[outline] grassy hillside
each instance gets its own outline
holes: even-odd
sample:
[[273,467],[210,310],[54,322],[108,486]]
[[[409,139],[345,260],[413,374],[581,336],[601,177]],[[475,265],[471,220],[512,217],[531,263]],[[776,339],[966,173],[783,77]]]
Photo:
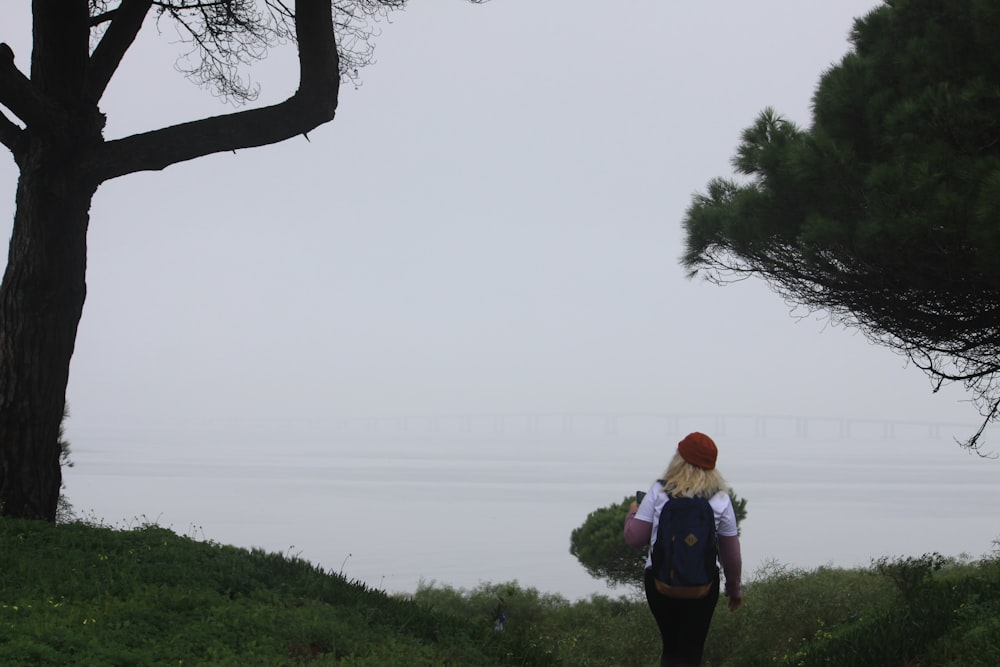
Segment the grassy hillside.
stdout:
[[494,633],[492,628],[430,611],[327,573],[298,558],[195,541],[151,524],[125,531],[79,523],[61,525],[2,519],[0,531],[0,664],[10,667],[24,665],[297,665],[466,665],[553,664],[519,644],[517,637]]
[[[80,523],[61,524],[0,519],[0,666],[57,665],[347,665],[351,666],[494,665],[650,666],[658,663],[658,635],[644,601],[633,595],[573,602],[511,583],[485,584],[471,591],[424,585],[413,596],[390,596],[322,570],[299,558],[196,541],[151,524],[125,530]],[[754,576],[746,587],[746,606],[734,614],[720,607],[713,622],[706,657],[710,667],[849,665],[928,667],[971,667],[1000,665],[1000,565],[994,559],[962,564],[927,555],[875,563],[870,569],[797,571],[774,564]],[[494,631],[493,620],[500,610],[508,617],[503,633]]]

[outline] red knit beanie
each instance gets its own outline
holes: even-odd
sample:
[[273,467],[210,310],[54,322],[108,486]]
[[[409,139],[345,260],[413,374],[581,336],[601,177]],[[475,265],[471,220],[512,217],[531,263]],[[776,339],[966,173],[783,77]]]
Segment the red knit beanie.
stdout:
[[690,464],[704,469],[711,470],[715,468],[718,452],[714,441],[708,436],[699,432],[693,432],[680,441],[678,445],[678,451],[683,459]]

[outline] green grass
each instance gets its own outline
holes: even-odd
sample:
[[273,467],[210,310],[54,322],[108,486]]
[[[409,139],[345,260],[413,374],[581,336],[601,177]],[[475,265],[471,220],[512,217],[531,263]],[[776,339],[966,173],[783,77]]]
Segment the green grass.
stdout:
[[[617,598],[598,596],[575,602],[513,583],[483,584],[472,591],[424,584],[411,596],[391,596],[321,569],[296,557],[197,541],[149,523],[125,530],[80,522],[61,525],[0,518],[0,665],[13,667],[59,665],[347,665],[351,666],[496,665],[652,666],[658,663],[658,634],[644,601],[631,594]],[[822,568],[806,572],[772,564],[747,579],[745,607],[734,614],[719,606],[706,649],[706,667],[803,666],[983,667],[1000,663],[1000,565],[993,559],[964,564],[934,555],[877,562],[867,569]],[[492,630],[498,608],[508,616],[503,633]]]
[[435,612],[323,571],[297,557],[195,541],[152,524],[125,531],[80,523],[52,525],[45,522],[1,519],[0,534],[0,664],[7,666],[80,665],[433,665],[553,665],[545,655],[473,622]]

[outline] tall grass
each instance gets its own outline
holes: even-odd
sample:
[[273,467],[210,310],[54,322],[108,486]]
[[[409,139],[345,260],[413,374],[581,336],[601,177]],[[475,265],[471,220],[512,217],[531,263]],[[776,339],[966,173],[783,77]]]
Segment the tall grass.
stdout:
[[426,585],[421,585],[410,599],[430,609],[459,615],[491,626],[500,612],[506,617],[503,634],[514,637],[555,660],[556,664],[589,667],[616,665],[648,665],[658,661],[659,648],[651,641],[658,631],[644,603],[628,597],[616,599],[596,595],[585,601],[571,603],[561,596],[542,593],[533,588],[521,588],[515,581],[501,584],[485,583],[472,590]]
[[752,667],[759,665],[783,664],[788,656],[795,655],[836,628],[851,625],[871,614],[895,596],[892,582],[864,571],[824,567],[811,571],[798,570],[773,562],[761,568],[746,586],[744,606],[736,612],[729,612],[724,604],[720,604],[714,617],[706,647],[706,659],[714,666],[731,666]]

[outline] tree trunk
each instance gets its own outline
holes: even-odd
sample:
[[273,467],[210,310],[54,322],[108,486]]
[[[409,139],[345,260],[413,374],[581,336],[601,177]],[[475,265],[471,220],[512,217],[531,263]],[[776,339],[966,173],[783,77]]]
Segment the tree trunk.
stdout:
[[[33,45],[30,80],[14,65],[12,49],[0,43],[0,142],[11,150],[20,172],[8,262],[0,289],[0,515],[55,520],[61,483],[59,429],[64,412],[70,362],[85,298],[86,239],[91,201],[100,182],[138,171],[153,170],[212,153],[271,144],[305,133],[333,118],[338,101],[340,68],[331,2],[307,0],[295,3],[295,25],[300,64],[300,87],[284,102],[271,106],[193,121],[108,142],[103,141],[104,118],[97,103],[153,3],[146,0],[125,0],[111,15],[113,21],[90,56],[90,0],[32,0]],[[24,121],[24,130],[5,117],[2,106]]]
[[54,521],[61,484],[59,429],[64,410],[69,367],[85,297],[86,241],[90,204],[97,187],[72,168],[78,161],[67,146],[57,150],[50,145],[29,148],[17,186],[16,209],[7,266],[0,289],[0,515]]

